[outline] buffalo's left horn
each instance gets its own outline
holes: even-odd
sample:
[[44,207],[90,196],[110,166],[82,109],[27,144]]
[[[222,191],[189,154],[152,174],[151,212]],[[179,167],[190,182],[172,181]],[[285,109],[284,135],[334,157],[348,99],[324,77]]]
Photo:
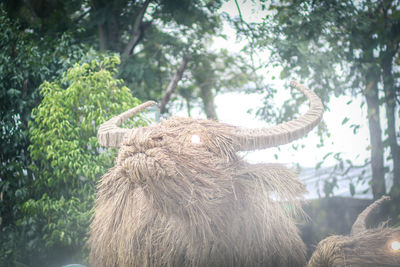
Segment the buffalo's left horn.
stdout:
[[120,147],[124,138],[125,134],[131,132],[133,129],[127,129],[119,127],[124,121],[146,109],[147,108],[156,104],[156,102],[152,101],[148,101],[114,117],[104,123],[100,125],[97,136],[100,145],[106,147]]
[[373,203],[369,206],[361,213],[359,215],[353,225],[351,231],[351,235],[354,235],[362,232],[366,230],[367,230],[367,223],[370,219],[373,216],[377,215],[383,203],[389,201],[391,197],[387,196],[382,196],[381,198]]

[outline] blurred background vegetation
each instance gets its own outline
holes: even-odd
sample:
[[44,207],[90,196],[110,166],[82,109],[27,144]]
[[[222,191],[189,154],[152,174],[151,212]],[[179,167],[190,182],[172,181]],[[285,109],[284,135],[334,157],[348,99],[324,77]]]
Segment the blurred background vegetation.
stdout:
[[[374,199],[389,193],[393,198],[392,214],[400,214],[400,148],[399,143],[400,65],[400,1],[356,1],[345,0],[323,1],[251,1],[252,7],[265,14],[260,21],[246,21],[242,15],[244,2],[230,1],[236,8],[238,17],[220,10],[227,1],[189,0],[145,0],[139,1],[117,0],[4,0],[0,5],[0,114],[1,118],[0,221],[0,266],[57,266],[73,262],[87,263],[87,231],[94,199],[96,182],[113,163],[116,150],[101,150],[96,140],[97,127],[108,118],[143,101],[157,100],[161,113],[169,117],[175,110],[184,109],[190,117],[192,109],[201,109],[207,118],[218,119],[214,97],[225,92],[262,93],[265,105],[257,111],[258,117],[269,122],[283,122],[299,114],[298,106],[306,100],[299,94],[277,109],[270,99],[279,91],[260,74],[260,69],[281,65],[280,79],[298,79],[314,90],[321,98],[328,109],[331,99],[342,95],[362,98],[361,107],[367,110],[365,120],[369,128],[369,156],[361,166],[338,151],[328,153],[314,166],[319,169],[327,158],[333,157],[336,163],[331,169],[334,174],[324,181],[324,196],[331,196],[340,179],[354,169],[371,170],[361,172],[350,182],[349,193],[354,195],[357,184],[368,182]],[[235,30],[236,40],[246,43],[240,52],[232,52],[228,48],[214,49],[213,42],[218,38],[226,38],[224,28],[227,24]],[[329,204],[321,202],[315,206],[322,210],[317,219],[325,226],[320,235],[334,233],[335,229],[326,229],[330,217],[323,211]],[[321,148],[331,138],[325,121],[318,130]],[[361,125],[349,123],[350,115],[337,118],[356,135]],[[129,125],[147,125],[146,119],[140,117]],[[259,57],[260,51],[269,51],[268,57]],[[355,211],[368,204],[363,202]]]

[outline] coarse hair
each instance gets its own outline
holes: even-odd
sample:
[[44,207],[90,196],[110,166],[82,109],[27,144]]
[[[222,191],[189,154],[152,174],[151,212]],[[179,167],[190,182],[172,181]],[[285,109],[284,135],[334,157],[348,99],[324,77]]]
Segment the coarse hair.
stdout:
[[215,121],[186,118],[171,118],[153,126],[127,130],[116,127],[124,120],[153,103],[146,103],[111,120],[100,127],[98,138],[102,145],[120,147],[116,164],[102,178],[99,184],[94,216],[90,230],[91,266],[302,266],[306,264],[304,244],[299,235],[293,216],[303,214],[299,202],[305,189],[294,172],[280,164],[249,164],[236,152],[275,146],[283,143],[287,143],[304,135],[319,123],[322,116],[322,105],[312,92],[300,85],[294,84],[312,98],[309,112],[298,119],[271,129],[244,129]]

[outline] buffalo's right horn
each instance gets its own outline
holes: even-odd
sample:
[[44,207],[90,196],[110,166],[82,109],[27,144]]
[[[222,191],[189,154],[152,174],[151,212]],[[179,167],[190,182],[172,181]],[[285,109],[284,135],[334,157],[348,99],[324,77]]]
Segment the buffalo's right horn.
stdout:
[[271,127],[256,129],[249,129],[237,127],[231,132],[232,139],[236,140],[237,150],[240,151],[248,151],[273,147],[289,143],[304,136],[316,126],[318,125],[322,118],[324,109],[320,98],[308,88],[292,80],[291,85],[306,95],[306,96],[310,102],[310,107],[306,114],[294,120]]

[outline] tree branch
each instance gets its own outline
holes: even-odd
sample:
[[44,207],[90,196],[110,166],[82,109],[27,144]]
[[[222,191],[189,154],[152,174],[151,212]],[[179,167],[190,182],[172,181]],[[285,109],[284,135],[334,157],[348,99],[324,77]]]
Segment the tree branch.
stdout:
[[190,56],[185,56],[183,60],[176,73],[170,82],[162,99],[160,107],[160,113],[162,114],[166,112],[166,106],[169,101],[172,94],[176,88],[177,87],[177,83],[182,79],[183,73],[190,59]]
[[80,16],[73,20],[73,23],[76,24],[80,22],[90,11],[91,13],[91,8],[89,8],[84,12],[80,15]]
[[134,23],[133,28],[132,36],[129,42],[125,48],[123,52],[123,55],[128,56],[137,44],[140,38],[141,34],[141,27],[143,18],[146,10],[151,0],[146,0],[146,1],[141,9],[138,14],[136,18]]
[[[254,37],[251,37],[246,34],[246,37],[249,43],[250,47],[250,57],[253,68],[255,68],[254,58],[253,55],[255,51],[255,46]],[[238,11],[240,20],[242,24],[244,24],[251,33],[252,36],[254,36],[253,28],[246,22],[243,18],[239,4],[237,1],[238,0],[235,0],[235,4]]]

